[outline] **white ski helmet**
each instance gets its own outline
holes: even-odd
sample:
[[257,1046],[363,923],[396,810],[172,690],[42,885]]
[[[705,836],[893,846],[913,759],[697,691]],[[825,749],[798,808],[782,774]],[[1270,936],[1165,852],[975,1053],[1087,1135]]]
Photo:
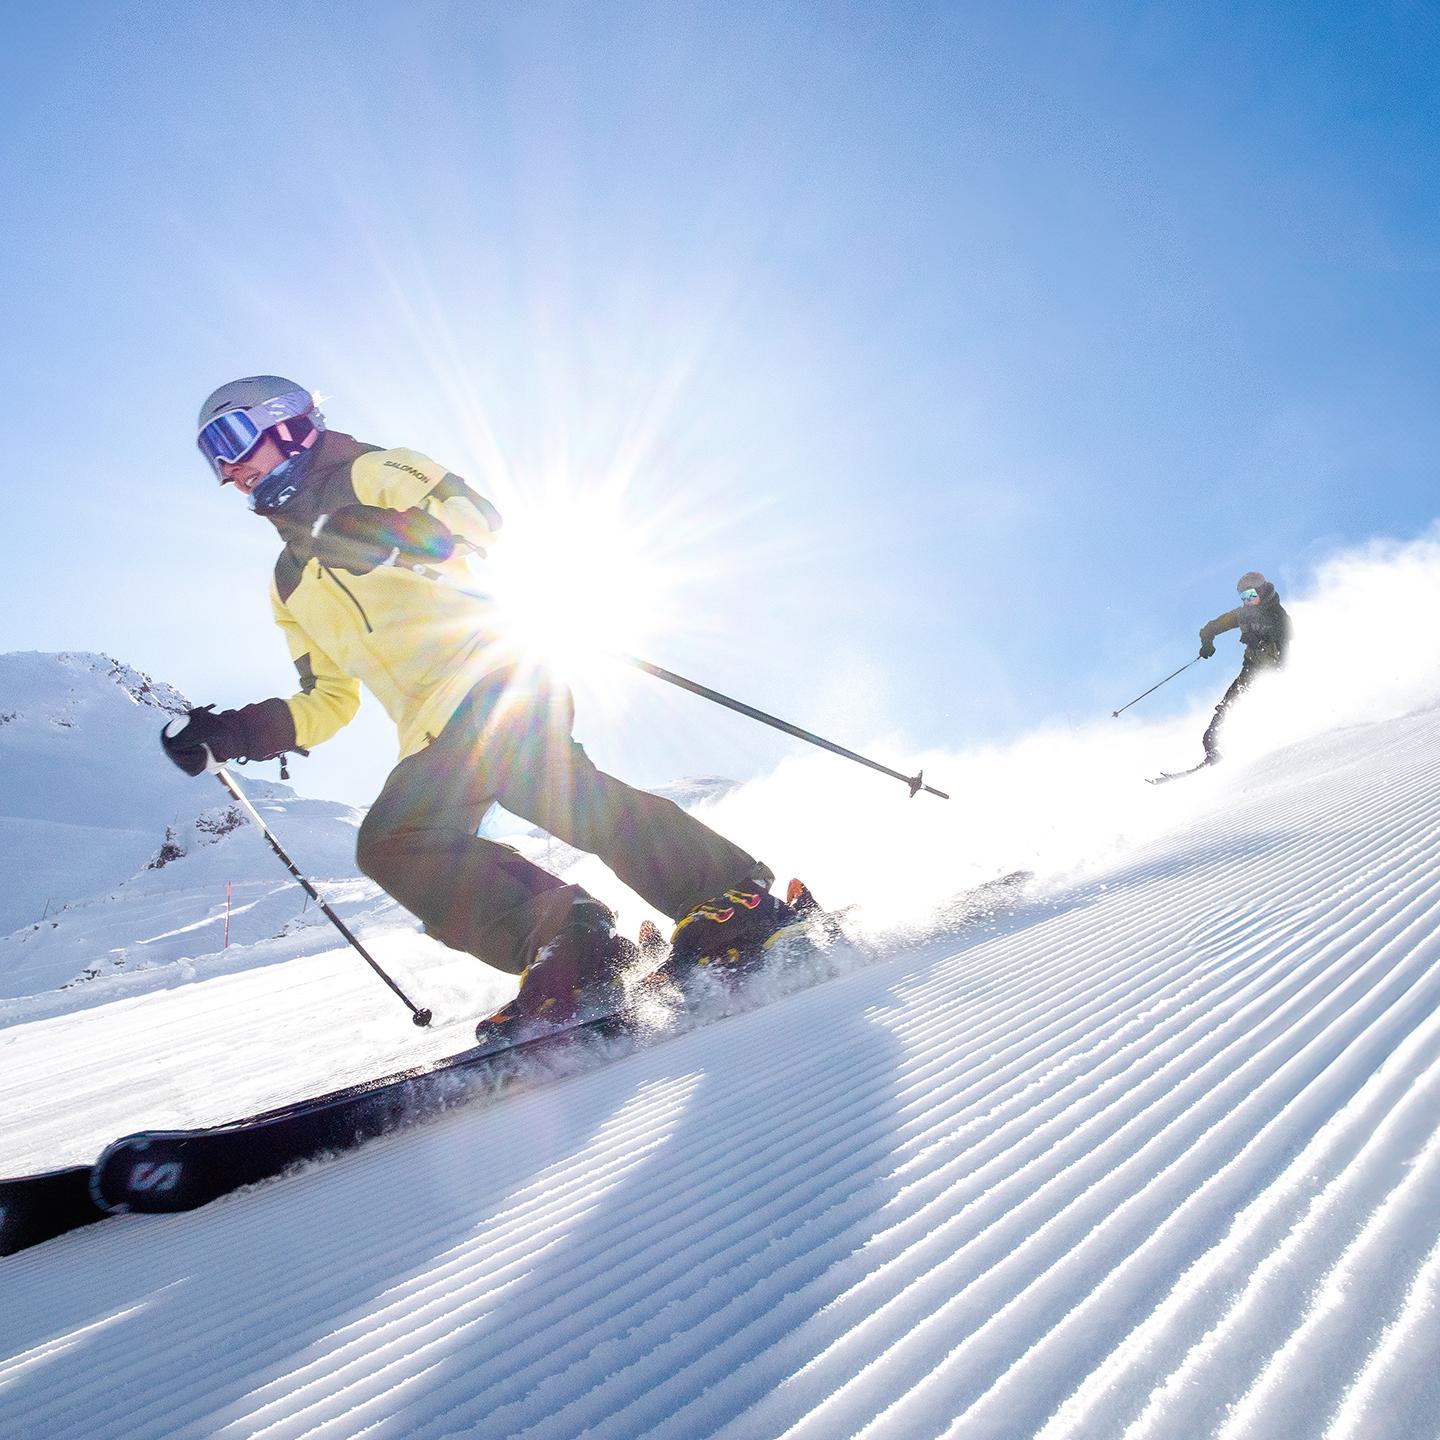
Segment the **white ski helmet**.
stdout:
[[262,375],[239,378],[215,390],[202,404],[198,419],[197,446],[222,485],[226,480],[220,463],[238,461],[251,452],[272,431],[287,461],[304,449],[313,431],[324,431],[325,425],[312,393],[297,383],[280,376]]

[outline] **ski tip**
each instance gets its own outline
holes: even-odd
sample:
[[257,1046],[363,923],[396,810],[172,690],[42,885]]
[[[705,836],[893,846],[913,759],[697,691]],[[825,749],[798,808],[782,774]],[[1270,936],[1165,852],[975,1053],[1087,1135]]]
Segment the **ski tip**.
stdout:
[[809,886],[804,881],[793,877],[788,884],[786,892],[786,904],[799,913],[807,913],[820,907]]
[[809,918],[820,911],[820,906],[807,884],[797,878],[792,878],[787,886],[786,903],[793,912],[799,917]]
[[638,948],[642,957],[651,958],[666,951],[668,947],[668,943],[660,929],[651,921],[647,919],[641,923],[638,933]]
[[1186,778],[1210,767],[1211,762],[1207,760],[1188,769],[1178,772],[1163,772],[1155,777],[1147,777],[1147,783],[1154,785],[1164,784],[1177,779]]

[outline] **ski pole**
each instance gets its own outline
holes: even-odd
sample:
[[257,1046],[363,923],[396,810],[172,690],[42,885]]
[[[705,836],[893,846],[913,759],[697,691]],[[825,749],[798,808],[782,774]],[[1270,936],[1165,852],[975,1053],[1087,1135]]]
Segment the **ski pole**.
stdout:
[[649,662],[636,657],[616,653],[617,658],[659,679],[836,754],[903,782],[909,787],[911,799],[922,790],[940,798],[949,799],[950,795],[923,782],[923,770],[913,776],[908,776],[824,738]]
[[260,814],[223,767],[217,767],[214,772],[217,778],[241,806],[260,831],[272,850],[340,933],[410,1010],[414,1025],[424,1028],[432,1022],[432,1011],[427,1008],[417,1008],[365,948],[317,891],[309,879],[301,872],[281,846]]
[[1125,710],[1153,692],[1194,664],[1201,657],[1197,656],[1129,702],[1125,705],[1112,712],[1112,718],[1116,717]]

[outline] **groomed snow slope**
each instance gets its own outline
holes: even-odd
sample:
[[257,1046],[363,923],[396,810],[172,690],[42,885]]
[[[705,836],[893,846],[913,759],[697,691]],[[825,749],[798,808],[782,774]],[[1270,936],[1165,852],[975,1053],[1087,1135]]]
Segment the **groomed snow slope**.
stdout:
[[[1077,882],[1043,887],[1006,915],[929,939],[811,989],[601,1066],[475,1106],[186,1216],[115,1219],[0,1263],[0,1433],[20,1435],[147,1436],[824,1437],[1426,1437],[1440,1435],[1440,1206],[1440,715],[1433,711],[1325,735],[1194,779],[1193,816]],[[201,1091],[221,1038],[270,1060],[268,1030],[325,956],[123,1000],[138,1025],[165,1028],[183,1004]],[[140,1111],[145,1059],[136,1047],[107,1080]],[[65,1061],[80,1026],[45,1033],[54,1074]]]

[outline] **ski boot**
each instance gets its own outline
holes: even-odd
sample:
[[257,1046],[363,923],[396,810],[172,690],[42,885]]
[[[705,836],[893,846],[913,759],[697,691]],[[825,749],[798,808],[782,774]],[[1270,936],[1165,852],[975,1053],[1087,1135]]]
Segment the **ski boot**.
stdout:
[[563,1028],[579,1020],[604,1014],[619,1007],[623,998],[621,975],[637,955],[635,946],[615,932],[613,912],[595,899],[577,898],[562,929],[540,948],[522,974],[519,991],[508,1005],[478,1023],[475,1038],[483,1045]]
[[782,933],[797,921],[795,909],[771,894],[757,879],[747,880],[698,905],[679,920],[671,937],[668,969],[676,978],[699,968],[716,967],[736,974],[755,964]]

